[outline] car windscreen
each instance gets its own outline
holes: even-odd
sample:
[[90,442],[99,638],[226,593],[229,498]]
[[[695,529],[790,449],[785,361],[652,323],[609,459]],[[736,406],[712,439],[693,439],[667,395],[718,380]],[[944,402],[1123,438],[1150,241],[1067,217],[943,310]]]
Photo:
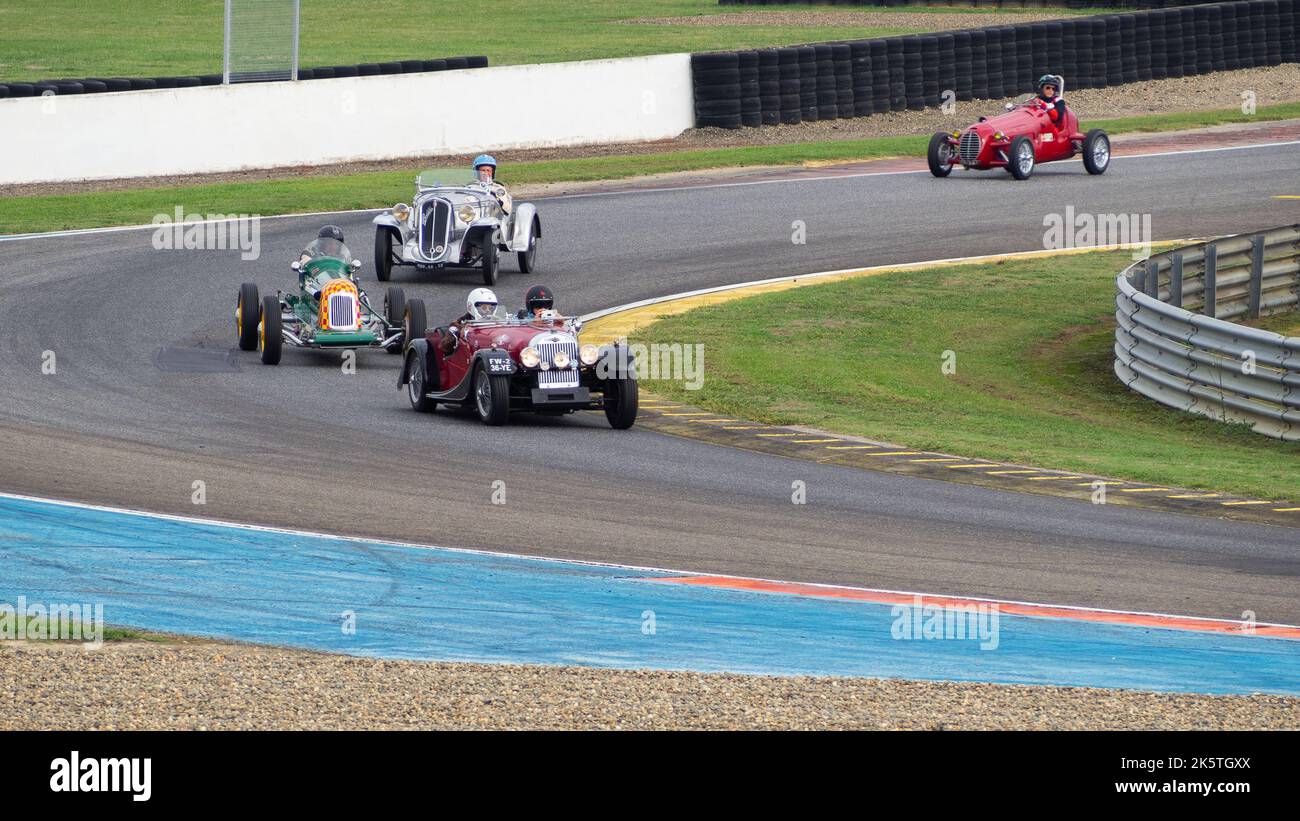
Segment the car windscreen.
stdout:
[[335,257],[347,262],[352,261],[352,253],[344,243],[338,240],[330,238],[317,238],[304,249],[304,253],[314,259],[322,257]]
[[478,175],[474,170],[463,168],[436,168],[424,171],[417,178],[417,185],[421,187],[463,187],[478,183]]

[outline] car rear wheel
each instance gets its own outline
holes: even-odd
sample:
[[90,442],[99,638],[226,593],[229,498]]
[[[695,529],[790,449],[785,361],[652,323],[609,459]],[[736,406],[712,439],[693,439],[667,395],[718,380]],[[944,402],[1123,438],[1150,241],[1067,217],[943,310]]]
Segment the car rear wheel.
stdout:
[[[384,317],[388,328],[394,328],[404,324],[406,304],[403,288],[398,287],[390,287],[386,290],[384,305]],[[385,350],[391,354],[400,354],[404,347],[404,338],[400,338],[387,346]]]
[[424,302],[420,299],[413,299],[406,302],[403,326],[404,328],[403,347],[409,347],[411,343],[426,336],[427,328],[426,311]]
[[950,142],[949,134],[938,132],[933,135],[930,141],[927,156],[930,171],[936,177],[942,178],[948,176],[953,168],[953,147]]
[[1018,180],[1026,180],[1032,175],[1035,164],[1034,148],[1031,140],[1026,136],[1019,136],[1011,143],[1009,153],[1009,168],[1014,177]]
[[1088,174],[1099,175],[1105,173],[1108,167],[1111,155],[1110,144],[1107,134],[1102,129],[1094,129],[1086,135],[1083,145],[1083,161]]
[[428,390],[424,372],[419,355],[416,350],[408,350],[404,366],[407,387],[408,399],[413,409],[418,412],[425,413],[433,412],[437,407],[438,403],[425,395]]
[[391,276],[392,262],[393,232],[385,227],[376,228],[375,242],[375,270],[377,279],[384,282],[389,281]]
[[236,311],[236,320],[238,344],[240,349],[246,351],[256,350],[258,346],[258,327],[261,320],[260,311],[261,305],[257,285],[253,283],[243,283],[240,288]]
[[488,425],[495,426],[503,425],[506,421],[509,413],[509,377],[504,375],[493,375],[481,366],[475,373],[474,390],[475,404],[480,420]]
[[636,379],[624,378],[609,381],[606,386],[604,401],[604,411],[611,428],[622,430],[631,428],[635,422],[638,413],[639,397],[638,383]]
[[495,232],[482,234],[481,260],[482,258],[483,281],[488,287],[497,284],[499,264],[499,250],[495,241]]
[[520,273],[531,274],[536,271],[536,259],[540,228],[538,220],[534,219],[532,226],[529,245],[527,250],[517,254]]
[[283,342],[282,331],[282,320],[278,298],[274,296],[267,296],[262,299],[261,314],[261,320],[258,326],[259,339],[258,346],[263,364],[272,365],[278,365],[281,359]]

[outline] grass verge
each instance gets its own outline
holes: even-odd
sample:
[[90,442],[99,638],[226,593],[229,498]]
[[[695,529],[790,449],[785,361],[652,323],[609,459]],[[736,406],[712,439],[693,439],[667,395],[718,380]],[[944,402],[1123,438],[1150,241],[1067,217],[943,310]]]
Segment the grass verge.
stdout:
[[[953,9],[945,8],[857,9],[857,11],[898,11],[898,25],[879,28],[815,25],[729,25],[726,16],[814,11],[803,5],[774,9],[720,7],[715,0],[620,0],[619,4],[572,0],[478,0],[470,5],[422,0],[313,0],[301,4],[300,60],[303,66],[332,65],[487,54],[494,65],[548,62],[766,46],[895,35],[935,29],[910,22],[934,12],[1009,13],[1014,9]],[[221,72],[222,65],[224,0],[191,0],[161,4],[155,0],[116,0],[107,3],[82,0],[46,0],[40,3],[0,3],[0,82],[95,76],[170,76]],[[718,17],[718,25],[635,25],[627,22],[645,17]],[[1085,11],[1058,9],[1060,17]]]
[[[15,614],[13,625],[7,625],[0,635],[12,634],[27,636],[30,641],[68,641],[49,637],[51,626],[47,617],[33,617],[27,614]],[[160,634],[145,632],[129,628],[104,625],[102,638],[103,642],[131,641],[146,641],[162,643],[168,641],[167,637]],[[59,625],[55,624],[52,629],[57,632]],[[74,628],[73,635],[77,635]]]
[[[240,213],[270,215],[383,207],[410,198],[417,166],[408,169],[338,176],[296,177],[256,181],[0,198],[0,234],[10,234],[149,223],[156,214],[171,214],[179,204],[192,215]],[[506,164],[501,178],[513,186],[565,182],[615,180],[653,174],[721,168],[794,165],[812,162],[853,161],[903,155],[923,157],[929,135],[741,147],[623,156],[608,156]],[[1095,121],[1086,126],[1104,128],[1112,134],[1165,131],[1207,126],[1300,118],[1300,102],[1260,108],[1255,115],[1245,115],[1235,109]]]
[[[782,425],[799,424],[923,449],[1182,487],[1211,489],[1265,499],[1300,500],[1300,442],[1283,442],[1255,434],[1243,425],[1230,425],[1168,409],[1125,389],[1113,375],[1114,280],[1131,256],[1119,251],[924,269],[840,281],[740,299],[662,319],[634,335],[639,342],[704,343],[707,368],[703,389],[689,392],[675,382],[655,382],[653,392],[722,414]],[[956,374],[941,373],[944,351],[956,352]],[[1267,324],[1290,328],[1295,315],[1274,318]]]

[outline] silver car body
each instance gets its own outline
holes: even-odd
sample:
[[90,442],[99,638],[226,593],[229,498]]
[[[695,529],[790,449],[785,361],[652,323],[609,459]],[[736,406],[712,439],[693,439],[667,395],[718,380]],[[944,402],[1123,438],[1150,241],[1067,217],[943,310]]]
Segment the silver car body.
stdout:
[[372,223],[395,230],[401,236],[397,254],[403,264],[424,267],[471,264],[476,260],[477,251],[473,247],[482,231],[492,231],[500,251],[527,252],[534,240],[534,233],[541,226],[532,203],[513,203],[502,185],[479,183],[472,173],[463,169],[433,169],[418,175],[416,182],[416,195],[404,220],[398,217],[400,205],[375,217]]

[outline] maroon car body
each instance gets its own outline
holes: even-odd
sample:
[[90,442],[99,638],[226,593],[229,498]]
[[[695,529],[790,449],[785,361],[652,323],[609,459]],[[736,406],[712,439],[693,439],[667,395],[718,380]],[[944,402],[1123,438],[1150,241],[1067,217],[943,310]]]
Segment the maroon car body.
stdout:
[[1076,114],[1066,106],[1060,127],[1051,121],[1045,108],[1031,99],[1015,104],[1009,104],[1007,113],[992,117],[983,117],[963,131],[938,132],[932,136],[927,157],[931,172],[937,177],[947,177],[956,163],[973,170],[1005,168],[1018,179],[1028,179],[1037,164],[1070,159],[1081,154],[1089,174],[1104,174],[1110,159],[1110,145],[1108,137],[1102,129],[1095,129],[1085,134],[1080,131]]
[[452,352],[443,354],[443,342],[452,331],[449,326],[424,331],[424,304],[418,299],[407,303],[406,321],[409,340],[399,385],[404,387],[415,411],[430,412],[440,404],[475,408],[483,423],[502,425],[513,411],[556,415],[591,409],[603,409],[612,428],[627,429],[634,424],[639,406],[634,358],[619,344],[600,346],[580,344],[581,321],[556,315],[545,319],[515,317],[503,315],[461,323]]

